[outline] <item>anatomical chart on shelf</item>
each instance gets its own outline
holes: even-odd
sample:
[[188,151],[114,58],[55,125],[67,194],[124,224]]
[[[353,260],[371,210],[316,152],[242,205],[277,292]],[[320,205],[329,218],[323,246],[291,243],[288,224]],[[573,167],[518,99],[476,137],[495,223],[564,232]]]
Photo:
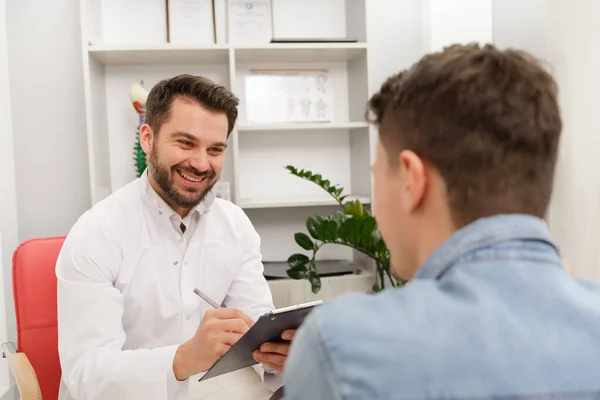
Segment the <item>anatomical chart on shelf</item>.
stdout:
[[269,124],[331,122],[333,118],[333,89],[328,71],[323,69],[313,70],[284,70],[280,71],[258,70],[252,70],[245,80],[245,90],[247,122],[254,125]]

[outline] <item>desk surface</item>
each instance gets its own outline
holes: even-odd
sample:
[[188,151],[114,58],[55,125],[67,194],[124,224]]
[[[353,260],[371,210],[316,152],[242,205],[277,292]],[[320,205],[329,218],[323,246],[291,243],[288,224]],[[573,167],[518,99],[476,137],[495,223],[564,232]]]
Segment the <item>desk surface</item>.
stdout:
[[229,400],[234,399],[257,400],[269,400],[273,394],[263,383],[256,369],[258,366],[246,368],[213,378],[207,380],[203,382],[198,382],[198,378],[194,377],[190,377],[189,396],[189,400]]

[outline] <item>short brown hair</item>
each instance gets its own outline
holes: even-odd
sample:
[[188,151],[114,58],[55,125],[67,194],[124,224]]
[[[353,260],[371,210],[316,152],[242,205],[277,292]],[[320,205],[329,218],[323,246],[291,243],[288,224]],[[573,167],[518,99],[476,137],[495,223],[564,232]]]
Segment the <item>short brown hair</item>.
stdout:
[[439,171],[445,182],[449,205],[455,225],[461,227],[479,218],[503,213],[522,213],[544,218],[550,201],[559,142],[562,126],[557,98],[557,85],[538,60],[524,52],[512,49],[501,51],[491,45],[482,46],[470,44],[449,46],[440,52],[428,54],[409,69],[390,77],[370,100],[367,109],[367,118],[380,127],[380,138],[392,163],[397,163],[399,153],[405,149],[410,149]]
[[158,133],[163,123],[167,121],[170,116],[171,105],[175,98],[180,97],[195,102],[212,111],[226,113],[228,121],[228,137],[233,129],[238,115],[238,108],[239,100],[234,94],[224,87],[215,83],[209,79],[204,77],[183,74],[168,79],[162,80],[152,88],[148,95],[146,106],[146,123],[151,127],[154,132]]

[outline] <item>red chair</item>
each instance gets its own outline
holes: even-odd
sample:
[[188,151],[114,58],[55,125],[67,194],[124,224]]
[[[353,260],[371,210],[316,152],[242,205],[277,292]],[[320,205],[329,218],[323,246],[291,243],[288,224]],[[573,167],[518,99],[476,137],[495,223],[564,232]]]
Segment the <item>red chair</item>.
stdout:
[[55,265],[65,238],[61,237],[28,240],[20,245],[13,254],[13,286],[17,333],[17,350],[9,344],[3,345],[3,351],[8,359],[11,372],[15,378],[22,399],[58,399],[61,374],[58,352],[57,307],[57,282],[55,272]]

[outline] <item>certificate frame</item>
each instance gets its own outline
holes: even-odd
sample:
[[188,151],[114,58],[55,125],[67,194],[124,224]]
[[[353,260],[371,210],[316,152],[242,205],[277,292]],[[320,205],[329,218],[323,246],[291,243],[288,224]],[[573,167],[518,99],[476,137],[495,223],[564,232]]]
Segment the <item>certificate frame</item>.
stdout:
[[334,89],[329,69],[325,68],[253,68],[245,78],[244,97],[246,123],[250,125],[304,124],[316,123],[332,123],[335,117],[335,102]]
[[270,43],[274,36],[273,11],[272,0],[226,0],[226,34],[228,43],[236,45],[264,45]]
[[167,39],[167,43],[182,44],[196,44],[200,45],[215,44],[217,41],[217,31],[215,11],[215,0],[204,0],[210,8],[210,21],[211,25],[210,29],[211,33],[210,41],[189,41],[191,42],[176,40],[178,41],[173,42],[172,27],[172,20],[171,5],[180,0],[165,0],[166,6],[166,17]]

